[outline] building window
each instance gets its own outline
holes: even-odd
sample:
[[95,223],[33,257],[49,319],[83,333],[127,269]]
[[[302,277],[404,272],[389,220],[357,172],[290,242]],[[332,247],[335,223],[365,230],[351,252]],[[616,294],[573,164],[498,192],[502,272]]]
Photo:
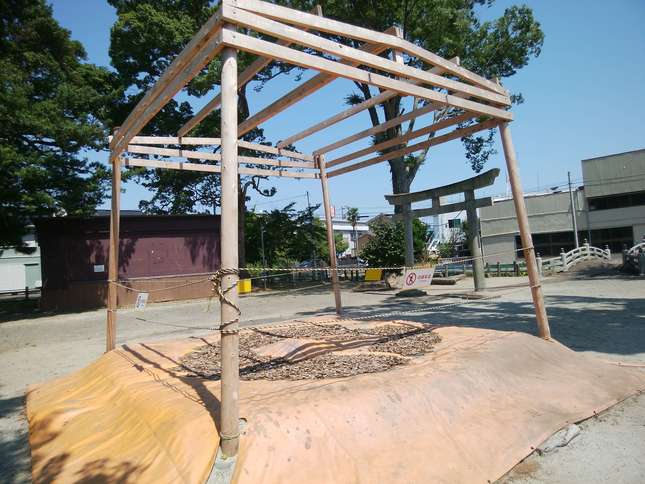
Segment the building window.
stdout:
[[448,222],[448,227],[451,228],[461,228],[462,226],[462,220],[457,218],[455,219],[449,219]]
[[614,209],[634,206],[645,205],[645,191],[635,192],[623,194],[590,198],[588,198],[589,211]]

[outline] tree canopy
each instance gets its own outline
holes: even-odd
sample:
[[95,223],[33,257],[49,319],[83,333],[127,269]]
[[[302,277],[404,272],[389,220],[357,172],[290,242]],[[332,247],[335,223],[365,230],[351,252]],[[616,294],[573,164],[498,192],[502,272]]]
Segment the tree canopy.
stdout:
[[34,217],[59,214],[76,215],[90,215],[106,195],[109,172],[101,163],[89,159],[88,151],[104,148],[107,133],[106,126],[109,116],[106,106],[112,105],[119,95],[114,76],[106,69],[85,62],[86,54],[82,44],[70,38],[70,32],[60,26],[52,16],[52,9],[42,0],[15,0],[0,2],[0,15],[2,26],[0,33],[0,174],[0,245],[20,245],[28,220]]
[[263,263],[262,248],[264,244],[264,257],[268,266],[288,267],[304,260],[309,260],[313,257],[327,259],[329,254],[326,239],[326,229],[323,223],[313,215],[320,205],[312,206],[303,210],[295,210],[293,202],[282,209],[276,209],[266,213],[248,213],[245,220],[246,250],[247,261],[251,264]]
[[[405,233],[403,221],[395,223],[383,218],[378,218],[370,223],[371,236],[366,243],[359,255],[368,261],[371,266],[402,266],[405,262]],[[419,261],[426,259],[427,247],[431,234],[429,227],[419,219],[413,219],[413,240],[415,256],[415,260]]]

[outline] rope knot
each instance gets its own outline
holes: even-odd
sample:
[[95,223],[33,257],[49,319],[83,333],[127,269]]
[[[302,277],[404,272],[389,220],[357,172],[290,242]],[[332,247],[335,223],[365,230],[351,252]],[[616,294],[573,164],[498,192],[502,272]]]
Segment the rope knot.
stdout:
[[229,275],[239,275],[239,269],[235,268],[219,268],[210,278],[213,285],[213,291],[218,297],[221,304],[226,304],[234,309],[237,316],[229,321],[222,321],[220,325],[220,332],[223,334],[236,334],[240,332],[237,326],[241,312],[239,306],[232,301],[227,295],[237,284],[236,280],[229,286],[223,289],[222,282],[222,277]]

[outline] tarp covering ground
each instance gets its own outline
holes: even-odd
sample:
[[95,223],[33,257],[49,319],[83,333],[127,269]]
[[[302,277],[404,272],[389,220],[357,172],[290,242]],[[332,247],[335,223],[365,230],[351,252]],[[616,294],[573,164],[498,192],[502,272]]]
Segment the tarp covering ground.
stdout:
[[[556,342],[549,342],[527,334],[470,328],[440,327],[435,330],[442,338],[433,351],[388,371],[335,379],[292,381],[242,381],[241,386],[241,416],[247,420],[233,481],[242,483],[329,482],[484,483],[498,479],[553,433],[569,423],[583,420],[644,389],[645,370],[621,367],[573,351]],[[27,401],[33,473],[35,482],[175,482],[202,483],[207,479],[218,447],[219,382],[187,375],[177,369],[181,356],[208,342],[218,344],[217,338],[130,345],[109,352],[84,369],[29,390]]]

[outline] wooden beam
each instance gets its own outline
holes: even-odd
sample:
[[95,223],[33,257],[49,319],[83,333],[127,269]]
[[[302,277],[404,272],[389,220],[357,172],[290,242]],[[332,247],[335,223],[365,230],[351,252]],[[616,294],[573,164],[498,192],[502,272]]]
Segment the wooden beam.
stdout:
[[[126,158],[124,161],[124,166],[131,167],[138,167],[192,171],[212,173],[221,173],[221,165],[215,165],[183,162]],[[287,170],[277,170],[250,168],[239,167],[238,172],[244,175],[291,178],[302,179],[314,179],[319,178],[317,173],[306,172],[300,173]]]
[[[116,157],[120,154],[128,143],[159,109],[201,69],[205,63],[214,57],[219,52],[221,24],[221,8],[206,22],[160,77],[154,85],[143,97],[128,116],[115,136],[110,146]],[[169,91],[174,90],[177,85],[181,86],[169,96]],[[195,64],[201,64],[197,68]]]
[[[412,217],[417,218],[437,215],[447,213],[458,212],[467,209],[467,202],[458,202],[454,203],[448,204],[412,210],[411,213]],[[476,208],[480,208],[490,206],[492,205],[492,197],[485,197],[474,201]],[[395,214],[391,216],[395,220],[402,220],[405,214]]]
[[454,117],[445,119],[433,124],[402,135],[398,137],[373,145],[338,158],[327,163],[328,168],[353,160],[370,153],[378,151],[382,151],[388,148],[399,145],[413,139],[423,136],[468,120],[475,116],[471,113],[465,113]]
[[[175,137],[153,136],[135,136],[129,142],[133,144],[146,145],[201,145],[205,146],[210,145],[221,145],[221,138],[199,137]],[[107,138],[111,141],[112,137]]]
[[225,0],[224,3],[230,5],[300,27],[305,27],[313,30],[325,32],[374,44],[382,44],[390,48],[395,48],[437,67],[442,67],[449,73],[504,96],[508,95],[507,91],[502,87],[487,79],[457,65],[404,39],[400,39],[394,35],[390,35],[377,32],[364,28],[322,17],[318,17],[296,10],[270,3],[257,0]]
[[[499,108],[460,98],[456,96],[442,93],[406,82],[370,72],[306,53],[274,44],[251,36],[226,30],[222,32],[222,41],[226,45],[257,54],[261,53],[292,64],[325,72],[333,75],[376,86],[383,89],[395,91],[401,94],[414,96],[436,102],[442,105],[449,106],[504,120],[512,120],[513,116],[511,112]],[[282,143],[277,145],[281,147]]]
[[131,153],[144,154],[173,157],[181,157],[191,159],[196,159],[220,161],[222,156],[218,153],[213,153],[176,149],[161,148],[150,146],[142,146],[129,144],[126,150]]
[[[179,129],[178,136],[184,136],[196,126],[213,111],[219,107],[221,103],[221,94],[218,94],[210,101],[192,118]],[[272,62],[272,58],[258,57],[255,61],[246,68],[238,77],[238,89],[245,85],[253,79],[257,73],[261,71]],[[316,15],[322,16],[322,6],[316,5],[311,12]],[[292,43],[288,41],[279,40],[277,44],[288,46]],[[238,132],[238,137],[241,136]]]
[[366,129],[323,147],[314,151],[314,155],[319,154],[325,154],[346,145],[369,136],[382,132],[390,128],[398,126],[405,122],[416,118],[436,110],[436,106],[432,104],[427,105],[409,112],[373,127]]
[[[243,122],[239,127],[240,136],[246,133],[275,116],[289,107],[334,81],[336,77],[325,73],[320,73],[294,89]],[[359,50],[376,54],[383,52],[388,47],[380,45],[364,45]],[[282,142],[276,146],[283,147],[291,144]],[[357,64],[349,62],[345,62],[347,65],[356,66]]]
[[118,277],[120,234],[119,230],[120,224],[121,171],[121,165],[119,157],[110,157],[112,167],[111,206],[110,215],[110,229],[108,253],[108,284],[106,334],[106,352],[114,349],[116,345],[117,319],[118,295]]
[[[165,87],[160,95],[153,101],[139,114],[133,120],[130,127],[127,132],[121,139],[120,143],[116,145],[115,152],[122,153],[129,142],[163,107],[172,98],[211,60],[216,56],[223,47],[221,40],[221,32],[209,41],[203,49],[194,57],[192,62],[173,80]],[[112,144],[114,145],[114,138]]]
[[288,150],[256,143],[238,140],[238,146],[249,149],[273,154],[278,156],[282,156],[306,161],[314,162],[314,157],[311,155]]
[[[173,157],[181,157],[189,159],[196,159],[217,161],[221,161],[221,154],[205,152],[177,149],[160,148],[149,146],[129,145],[127,151],[131,153],[144,154]],[[312,169],[316,167],[313,162],[282,160],[268,159],[264,158],[238,155],[237,159],[239,164],[258,164],[270,166],[280,166],[307,169]]]
[[511,103],[508,96],[457,81],[395,61],[350,47],[258,15],[250,12],[233,7],[224,3],[222,7],[222,19],[289,42],[298,44],[339,57],[358,65],[364,65],[399,77],[411,79],[427,84],[509,107]]
[[[387,90],[379,94],[349,108],[298,133],[287,138],[277,144],[278,147],[287,145],[333,125],[339,122],[374,106],[382,103],[398,95],[398,91]],[[436,72],[441,72],[440,68],[434,68],[430,70]],[[434,109],[438,108],[435,104]],[[412,81],[413,85],[416,82]]]
[[501,121],[494,119],[493,119],[465,128],[457,129],[451,132],[395,151],[344,167],[340,168],[328,173],[328,177],[332,177],[344,174],[385,161],[412,153],[431,146],[434,146],[453,139],[469,136],[479,131],[492,128],[498,125]]
[[[200,145],[204,146],[211,145],[221,145],[221,138],[191,137],[167,137],[145,136],[134,136],[129,143],[143,145]],[[314,159],[312,155],[282,149],[267,145],[239,140],[237,146],[249,149],[286,157],[313,162]],[[113,139],[110,135],[109,140]]]
[[434,204],[434,199],[438,200],[442,197],[454,194],[462,193],[468,190],[474,190],[492,185],[500,172],[499,168],[494,168],[470,178],[446,185],[425,190],[415,192],[385,195],[386,200],[392,205],[399,205],[405,203],[412,203],[432,199]]

